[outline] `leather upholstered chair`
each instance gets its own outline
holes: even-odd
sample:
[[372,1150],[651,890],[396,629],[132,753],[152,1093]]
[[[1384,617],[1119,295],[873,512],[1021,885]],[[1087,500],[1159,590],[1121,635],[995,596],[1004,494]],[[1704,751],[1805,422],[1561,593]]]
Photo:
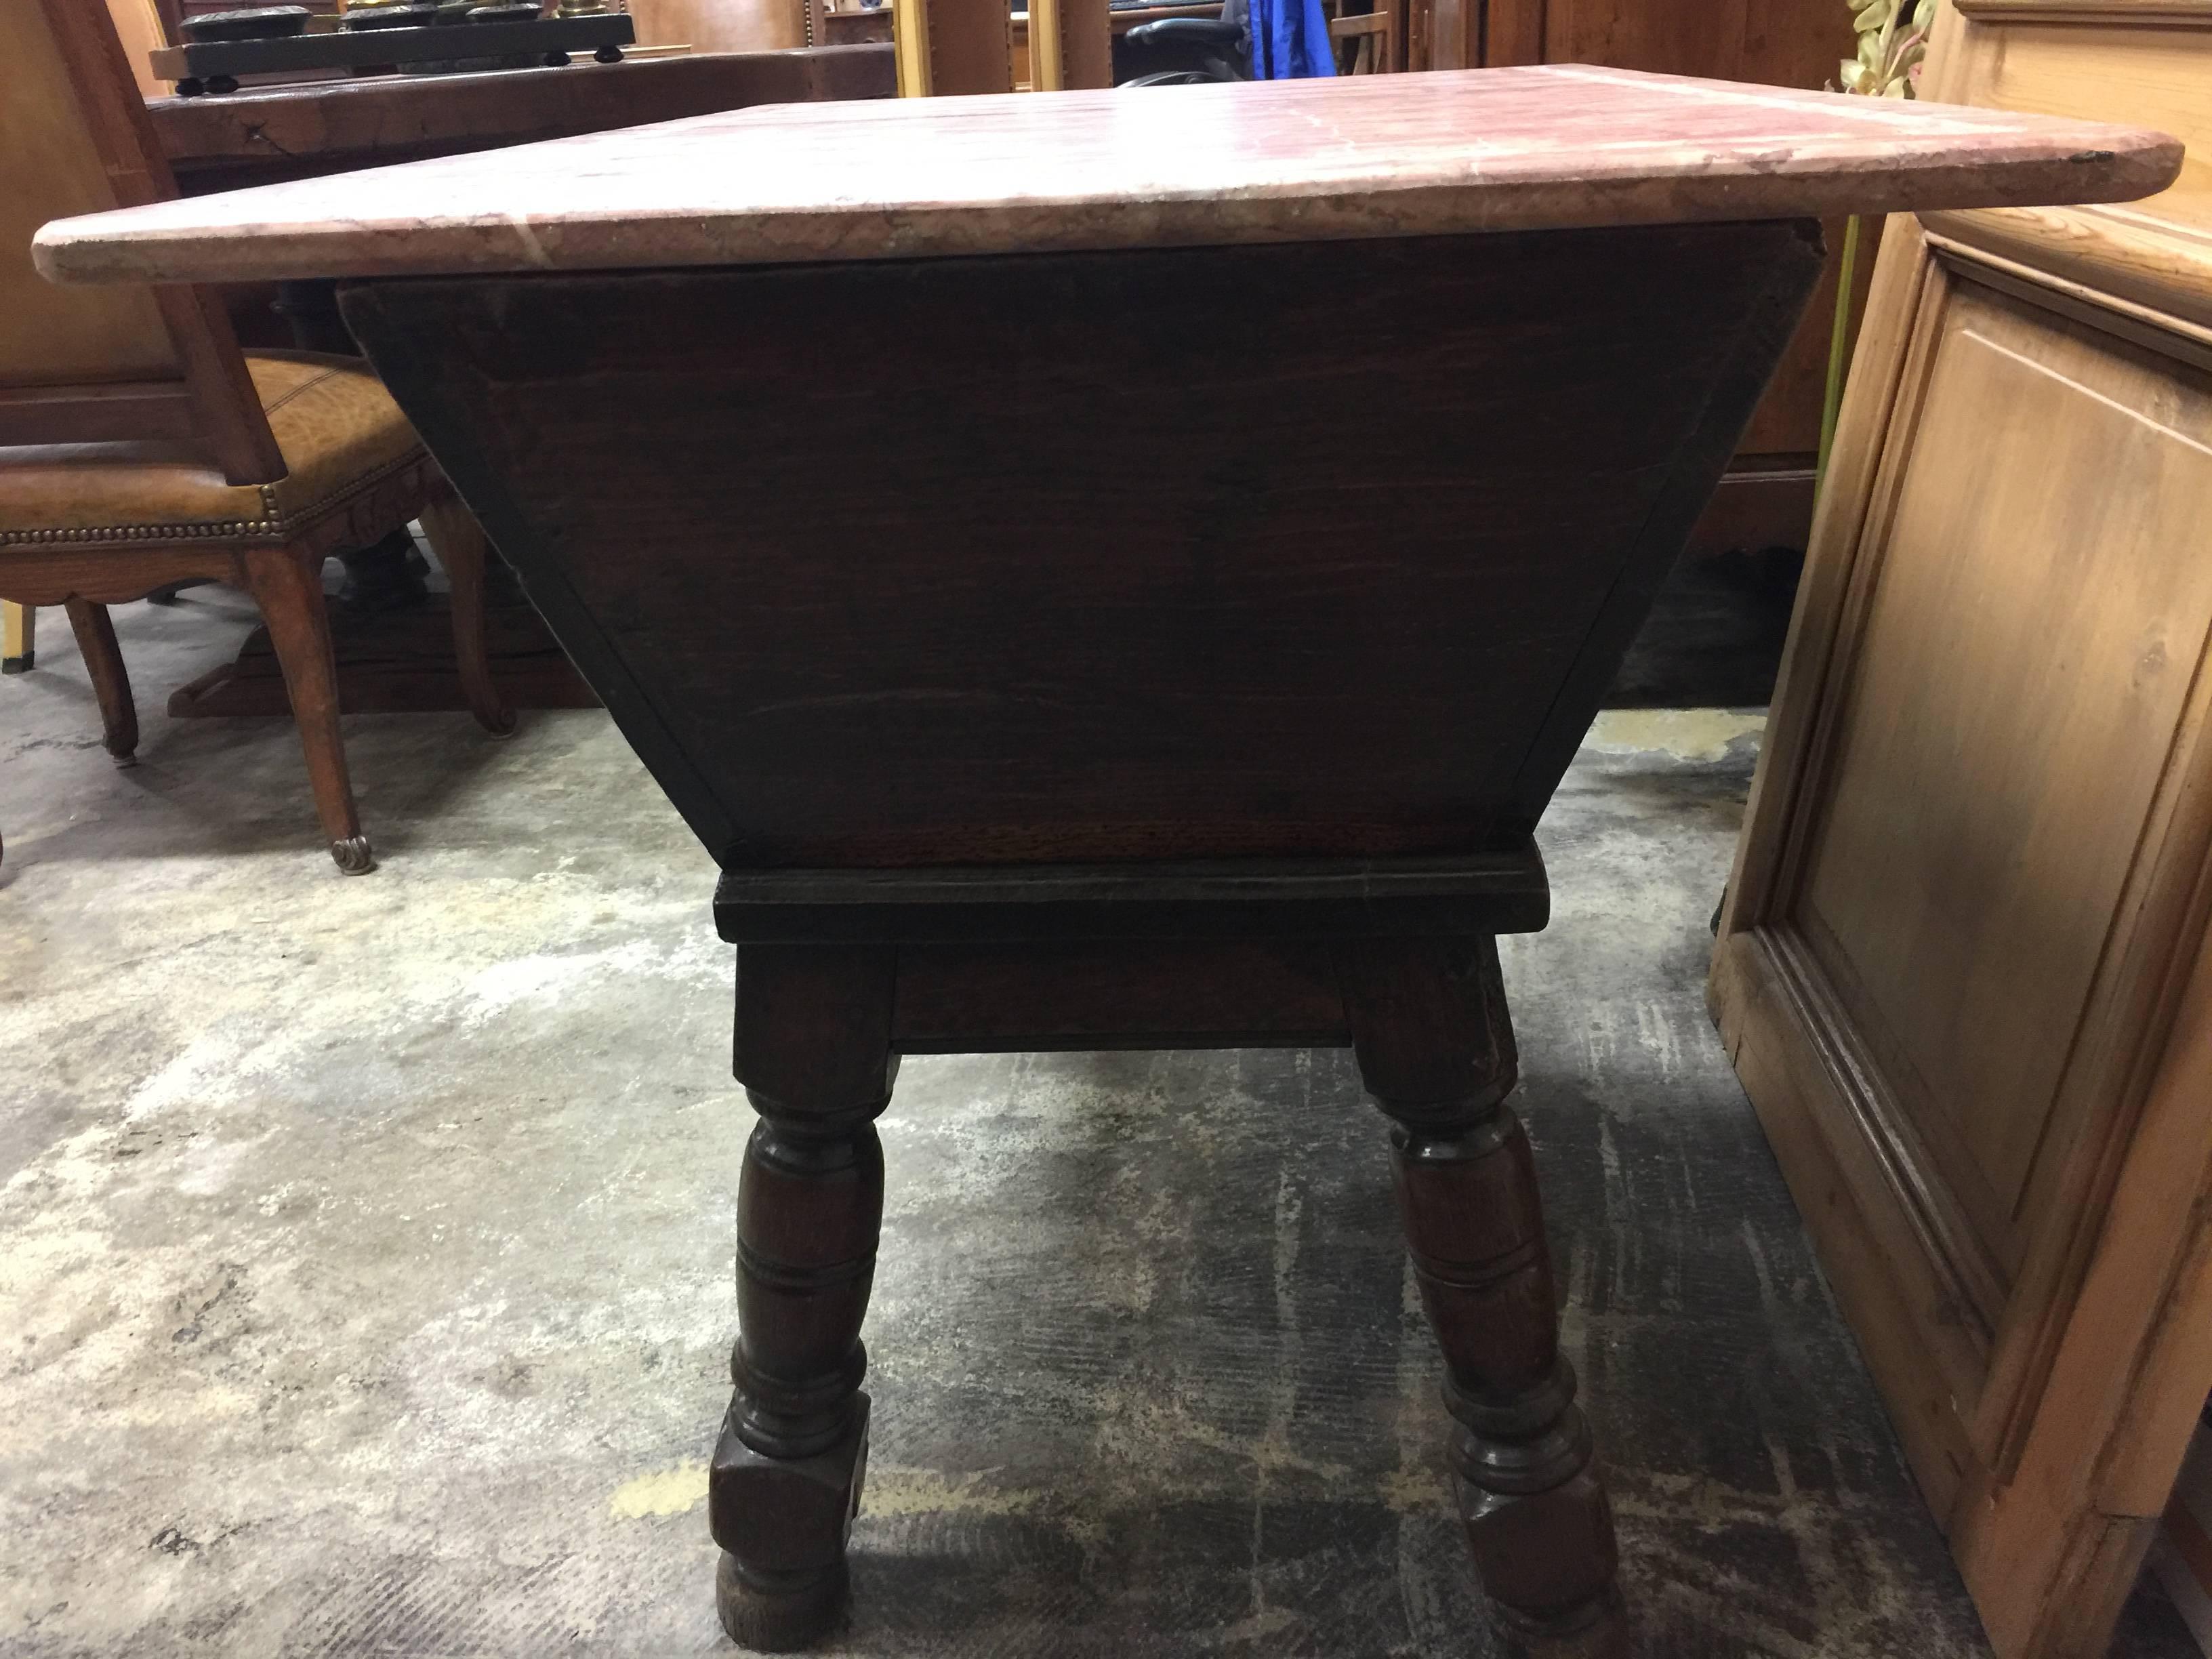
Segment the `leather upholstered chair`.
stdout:
[[368,544],[419,516],[450,579],[460,674],[477,720],[498,734],[514,725],[491,685],[483,635],[484,538],[377,379],[356,359],[295,353],[243,355],[215,297],[185,287],[55,288],[36,275],[28,243],[46,219],[159,200],[174,192],[138,90],[105,7],[76,0],[0,0],[0,56],[8,86],[0,101],[0,599],[66,608],[99,699],[109,752],[127,763],[138,740],[131,690],[105,607],[191,579],[214,579],[248,590],[260,606],[287,682],[322,829],[342,871],[372,868],[346,769],[320,571],[328,553]]

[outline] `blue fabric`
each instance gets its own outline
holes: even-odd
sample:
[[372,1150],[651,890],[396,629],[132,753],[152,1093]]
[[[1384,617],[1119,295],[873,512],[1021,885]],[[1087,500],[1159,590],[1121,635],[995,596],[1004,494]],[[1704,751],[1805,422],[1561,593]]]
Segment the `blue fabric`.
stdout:
[[1249,0],[1249,26],[1252,45],[1253,74],[1255,80],[1333,76],[1336,71],[1321,0]]

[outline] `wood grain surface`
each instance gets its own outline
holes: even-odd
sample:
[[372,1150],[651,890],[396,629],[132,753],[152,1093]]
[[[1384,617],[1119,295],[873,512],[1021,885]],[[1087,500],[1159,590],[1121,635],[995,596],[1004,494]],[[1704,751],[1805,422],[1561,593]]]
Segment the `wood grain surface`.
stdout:
[[[1486,850],[1533,828],[1755,401],[1820,264],[1802,221],[792,268],[478,277],[349,284],[340,302],[354,333],[664,789],[726,868],[1437,855]],[[840,435],[886,434],[866,468]]]
[[2212,880],[2212,587],[2203,579],[2203,524],[2212,501],[2212,176],[2200,158],[2212,131],[2212,9],[2069,0],[2064,19],[2033,0],[1976,0],[1942,13],[1923,88],[1936,96],[2053,113],[2162,121],[2192,145],[2191,161],[2166,193],[2129,207],[1945,214],[1893,222],[1881,252],[1719,935],[1711,1003],[1740,1072],[2000,1659],[2082,1659],[2135,1648],[2111,1642],[2212,1382],[2212,1134],[2203,1110]]
[[770,107],[570,139],[491,156],[453,158],[48,225],[36,245],[41,268],[60,281],[216,280],[742,264],[1319,240],[2137,198],[2177,176],[2180,146],[2148,131],[1986,110],[1837,97],[1572,65],[1181,89],[1175,99],[1137,100],[1116,92]]

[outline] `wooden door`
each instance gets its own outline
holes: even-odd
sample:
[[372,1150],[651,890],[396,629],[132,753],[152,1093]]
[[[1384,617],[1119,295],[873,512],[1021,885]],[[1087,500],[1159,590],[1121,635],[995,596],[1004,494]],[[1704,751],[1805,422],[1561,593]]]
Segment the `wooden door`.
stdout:
[[1923,90],[1940,100],[2140,121],[2182,136],[2191,153],[2177,185],[2124,207],[1938,214],[1890,222],[1717,951],[1711,995],[1722,1030],[2001,1656],[2100,1654],[2155,1528],[2212,1375],[2212,970],[2205,922],[2212,904],[2212,8],[2203,0],[1949,0]]

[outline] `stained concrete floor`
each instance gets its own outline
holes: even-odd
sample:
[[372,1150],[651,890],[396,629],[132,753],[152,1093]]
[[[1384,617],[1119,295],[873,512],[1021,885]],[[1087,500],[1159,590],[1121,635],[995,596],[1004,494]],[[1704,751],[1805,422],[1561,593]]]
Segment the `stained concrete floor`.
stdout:
[[[600,714],[538,714],[501,745],[459,715],[353,719],[349,751],[382,870],[344,880],[319,851],[294,736],[283,721],[167,721],[163,694],[228,651],[251,615],[235,596],[201,592],[174,610],[116,613],[142,696],[143,765],[107,765],[88,689],[56,616],[37,672],[0,687],[0,1650],[12,1659],[100,1656],[717,1655],[702,1464],[726,1397],[733,1182],[750,1114],[726,1074],[731,959],[708,923],[711,868]],[[877,1419],[846,1655],[1480,1656],[1494,1653],[1448,1513],[1436,1377],[1389,1213],[1382,1131],[1336,1053],[924,1059],[908,1062],[884,1130],[890,1194],[869,1339]],[[1757,736],[1756,715],[1632,712],[1604,718],[1544,826],[1558,895],[1553,927],[1504,952],[1574,1355],[1613,1482],[1638,1650],[1648,1656],[1976,1656],[1987,1650],[1700,1004],[1708,915],[1726,869]],[[2142,1595],[2118,1651],[2159,1659],[2193,1651],[2169,1605]]]

